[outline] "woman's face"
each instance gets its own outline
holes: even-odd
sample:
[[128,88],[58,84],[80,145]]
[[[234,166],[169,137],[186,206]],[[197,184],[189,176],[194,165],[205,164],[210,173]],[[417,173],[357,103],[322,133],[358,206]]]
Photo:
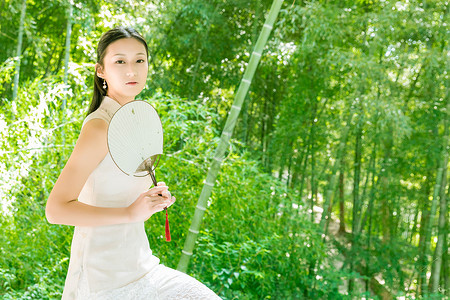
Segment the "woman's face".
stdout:
[[98,64],[96,66],[98,76],[106,81],[107,85],[107,95],[123,104],[130,101],[134,100],[135,96],[142,91],[145,85],[148,72],[147,56],[144,44],[133,38],[123,38],[112,43],[107,47],[102,66]]

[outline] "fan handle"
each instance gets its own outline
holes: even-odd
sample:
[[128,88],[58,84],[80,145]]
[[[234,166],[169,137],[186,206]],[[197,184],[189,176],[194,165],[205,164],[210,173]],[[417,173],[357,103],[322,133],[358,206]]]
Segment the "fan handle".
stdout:
[[[166,213],[165,230],[166,241],[170,242],[171,240],[170,230],[168,216],[167,207],[164,208],[164,209]],[[157,186],[157,182],[153,171],[154,169],[153,167],[152,169],[152,164],[150,164],[148,170],[151,178],[155,187]],[[160,196],[162,196],[162,194],[157,194]]]

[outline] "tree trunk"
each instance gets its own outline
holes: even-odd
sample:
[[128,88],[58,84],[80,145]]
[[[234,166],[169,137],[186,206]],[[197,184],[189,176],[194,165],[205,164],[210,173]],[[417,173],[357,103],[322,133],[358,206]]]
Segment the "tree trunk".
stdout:
[[280,10],[283,0],[274,0],[267,18],[254,49],[242,80],[236,93],[235,98],[222,133],[221,139],[214,156],[212,164],[209,170],[200,195],[192,221],[177,268],[179,271],[186,272],[195,244],[196,239],[199,231],[208,200],[210,196],[218,174],[220,166],[227,148],[243,102],[247,93],[261,56],[263,49],[266,44],[274,23]]
[[[274,120],[276,113],[277,115],[278,100],[277,93],[272,93],[272,96],[268,113],[268,126],[267,130],[268,134],[266,136],[267,162],[266,169],[269,174],[272,174],[273,166],[273,156],[271,150],[272,139],[274,128]],[[277,80],[275,76],[275,81]],[[278,86],[278,84],[275,85]]]
[[[375,180],[375,176],[373,176],[372,179],[372,185],[369,202],[367,212],[369,220],[367,236],[367,251],[368,253],[366,265],[366,273],[369,277],[371,273],[370,269],[371,263],[370,259],[371,259],[371,246],[372,224],[372,218],[373,204],[375,197],[375,188],[376,184]],[[370,283],[369,280],[366,280],[366,292],[367,290],[368,292]],[[375,167],[373,170],[373,174],[375,175]],[[374,161],[374,168],[375,166],[375,159]]]
[[[247,143],[249,134],[250,123],[251,119],[249,116],[250,109],[247,109],[250,100],[248,96],[247,99],[243,104],[242,117],[242,139],[244,143]],[[261,13],[262,8],[260,3],[259,2],[256,6],[255,17],[253,22],[254,22],[252,29],[253,29],[252,36],[251,45],[249,45],[248,52],[252,51],[251,47],[254,47],[258,37],[259,24],[258,23]],[[288,187],[289,182],[289,178],[288,176],[287,185]]]
[[[18,41],[16,51],[16,55],[15,74],[14,79],[13,94],[12,98],[13,102],[16,99],[18,92],[19,81],[21,60],[22,48],[23,39],[24,25],[26,10],[27,2],[28,1],[24,0],[22,2],[21,14],[20,19],[20,24],[18,36]],[[14,116],[15,114],[16,113],[11,114]]]
[[49,58],[47,62],[44,74],[44,78],[47,77],[50,69],[51,64],[51,60],[52,60],[56,50],[57,46],[56,42],[53,46],[51,53],[49,56]]
[[391,223],[391,216],[392,212],[391,208],[391,197],[392,197],[390,172],[391,164],[390,162],[392,154],[393,142],[392,130],[387,133],[387,137],[384,139],[383,144],[385,153],[382,165],[383,165],[380,175],[381,192],[382,192],[380,199],[382,224],[381,222],[383,237],[382,235],[382,239],[384,243],[388,243],[390,240],[390,235],[391,231],[390,227]]
[[420,209],[420,205],[417,205],[416,210],[414,217],[413,226],[411,230],[408,243],[411,244],[412,244],[412,240],[414,236],[417,231],[418,218]]
[[[422,277],[422,296],[427,292],[427,277],[426,277],[429,261],[430,251],[431,253],[430,245],[433,227],[437,208],[438,198],[441,191],[441,186],[443,175],[443,170],[447,168],[448,155],[447,146],[448,139],[448,135],[445,135],[444,139],[444,143],[442,159],[437,170],[436,183],[434,187],[433,195],[429,217],[426,228],[425,232],[424,251],[424,255]],[[444,124],[447,124],[446,120]]]
[[[366,191],[368,186],[369,181],[374,181],[375,173],[376,150],[376,144],[375,142],[373,148],[372,153],[370,159],[369,165],[364,186],[364,190],[362,195],[361,197],[361,201],[365,201],[364,200],[367,196]],[[361,218],[360,219],[360,225],[359,223],[360,233],[362,230],[363,227],[364,229],[368,216],[368,208],[367,208],[364,214],[360,214],[365,216]],[[373,193],[373,186],[372,184],[371,191],[371,192],[369,196],[369,202],[371,198]]]
[[311,213],[310,218],[311,222],[314,222],[314,211],[315,197],[314,199],[316,187],[315,182],[315,167],[314,152],[314,148],[311,144],[310,154],[311,152],[311,180],[310,184],[311,184],[310,204]]
[[[444,155],[442,166],[442,184],[439,189],[440,197],[440,206],[438,234],[438,240],[435,251],[435,257],[434,264],[432,265],[431,280],[431,292],[435,294],[438,290],[442,260],[442,255],[444,248],[445,217],[447,213],[447,204],[445,192],[446,188],[447,180],[448,150],[448,137],[449,133],[448,124],[450,112],[450,102],[447,94],[447,102],[446,115],[444,121],[444,138],[443,157]],[[433,214],[433,204],[432,206],[431,214]],[[432,201],[435,201],[434,197]],[[439,170],[438,173],[439,176]]]
[[[70,56],[71,41],[72,25],[73,6],[69,1],[68,3],[68,14],[67,21],[66,34],[65,51],[64,72],[64,85],[68,86],[68,72]],[[62,109],[64,110],[66,105],[66,99],[64,96],[63,101]]]
[[[370,188],[368,207],[364,218],[368,218],[367,239],[367,249],[368,255],[366,261],[366,268],[365,272],[367,276],[371,276],[371,272],[370,268],[371,264],[371,248],[372,226],[373,204],[375,200],[376,191],[377,189],[377,185],[378,181],[376,180],[377,176],[374,176],[377,174],[376,169],[377,144],[374,141],[373,148],[371,158],[370,168],[372,173],[371,182],[371,190]],[[367,292],[369,290],[370,282],[367,278],[365,286]],[[361,228],[365,227],[365,221],[361,224]]]
[[[417,268],[417,275],[418,273],[417,283],[416,298],[419,298],[421,293],[422,287],[422,279],[424,278],[422,272],[426,266],[424,268],[425,254],[425,234],[428,222],[429,222],[429,196],[431,191],[430,180],[427,180],[423,189],[424,190],[423,194],[421,198],[423,202],[421,206],[421,216],[419,224],[419,243],[418,247],[420,255],[419,260],[416,266]],[[430,178],[432,177],[431,173],[428,169],[426,173],[426,178]]]
[[[69,0],[68,5],[68,12],[66,32],[65,50],[64,71],[64,80],[65,90],[68,91],[68,74],[70,55],[71,43],[72,23],[73,7]],[[63,97],[62,102],[61,112],[63,117],[61,118],[64,120],[67,98],[67,94]],[[65,131],[63,126],[62,131],[62,143],[65,144]]]
[[[307,160],[308,160],[309,152],[309,138],[307,142],[305,145],[305,149],[303,152],[301,157],[300,158],[298,166],[302,168],[300,172],[301,176],[300,187],[299,191],[300,199],[303,197],[303,188],[306,176]],[[292,182],[294,183],[293,186],[295,185],[296,181]],[[298,177],[297,176],[293,178],[295,179]],[[297,172],[297,167],[296,170]]]
[[[450,297],[450,267],[449,254],[448,250],[443,253],[443,278],[445,290],[446,291],[445,293],[447,297]],[[448,246],[448,217],[449,216],[445,215],[445,221],[446,219],[445,225],[444,244],[447,248]],[[447,192],[447,198],[449,197]]]
[[263,100],[264,101],[263,105],[263,109],[261,121],[260,143],[261,159],[262,164],[265,168],[265,159],[267,154],[266,151],[265,146],[265,142],[267,123],[267,117],[266,119],[268,109],[267,108],[267,103],[268,101],[266,97],[264,97]]
[[[444,240],[446,232],[446,226],[447,204],[447,198],[445,193],[445,189],[447,182],[447,169],[443,173],[442,186],[440,196],[440,205],[439,220],[438,235],[438,239],[435,251],[435,256],[431,274],[431,293],[437,293],[439,285],[442,265],[442,259],[444,250]],[[448,156],[447,159],[448,162]]]
[[314,149],[315,133],[316,118],[317,110],[317,102],[318,101],[314,100],[313,112],[312,116],[310,132],[310,150],[309,150],[311,157],[311,196],[310,196],[311,222],[314,222],[314,209],[316,188],[315,169],[315,153]]
[[353,212],[352,233],[354,237],[360,230],[359,226],[360,222],[361,210],[359,191],[360,180],[361,168],[361,158],[362,124],[362,120],[360,120],[357,129],[355,140],[355,147],[354,170],[354,178],[353,183],[354,181],[353,194]]
[[293,176],[291,172],[292,168],[292,156],[289,157],[288,170],[288,174],[286,182],[286,186],[289,187],[291,186],[292,182],[292,176]]
[[339,176],[339,218],[340,222],[339,227],[339,234],[344,234],[346,233],[345,222],[345,212],[344,191],[344,169],[343,164],[342,164]]
[[63,59],[64,53],[64,49],[65,51],[64,47],[62,47],[60,52],[59,53],[57,63],[55,68],[54,69],[53,74],[57,74],[59,71],[61,67],[61,64]]
[[[248,98],[250,99],[247,101],[251,102],[246,106],[251,107],[248,109],[247,107],[246,111],[250,113],[248,113],[248,118],[246,128],[246,134],[244,140],[244,141],[246,144],[248,140],[249,142],[249,137],[255,122],[255,117],[253,112],[255,104],[255,100],[254,102],[252,98]],[[215,107],[219,107],[218,105]]]
[[350,108],[350,112],[347,118],[346,126],[343,131],[341,136],[341,140],[337,150],[336,159],[332,168],[331,169],[331,175],[326,191],[324,195],[324,199],[323,210],[320,223],[320,230],[326,234],[326,230],[328,221],[328,212],[333,200],[335,188],[336,188],[337,172],[340,168],[343,156],[344,156],[348,136],[352,117],[352,113]]
[[[352,258],[350,264],[350,272],[353,272],[353,267],[354,263],[358,265],[358,259],[357,254],[359,229],[360,217],[360,210],[359,187],[360,183],[361,163],[361,148],[362,126],[362,110],[361,108],[360,113],[361,116],[356,129],[355,144],[354,170],[353,191],[353,198],[352,221],[352,244],[351,248]],[[349,280],[348,291],[350,295],[353,290],[354,279],[350,278]]]
[[[198,70],[201,64],[202,60],[202,55],[204,50],[201,46],[203,46],[200,44],[200,48],[198,49],[198,53],[197,57],[192,76],[190,91],[191,99],[197,98],[197,92],[196,83],[198,75]],[[207,29],[205,34],[201,35],[201,36],[200,40],[203,41],[208,39],[211,26],[207,26]],[[217,5],[214,10],[215,11],[211,15],[215,16],[221,5]]]
[[190,87],[190,98],[192,99],[196,98],[196,82],[198,74],[198,70],[201,63],[202,54],[203,50],[201,47],[199,50],[198,48],[198,53],[195,65],[193,71]]

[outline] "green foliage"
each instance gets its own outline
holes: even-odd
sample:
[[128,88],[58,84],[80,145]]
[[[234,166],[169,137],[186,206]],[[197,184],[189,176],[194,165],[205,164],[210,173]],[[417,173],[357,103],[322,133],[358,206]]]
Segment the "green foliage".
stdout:
[[[80,128],[87,102],[84,85],[77,85],[66,93],[62,87],[58,77],[50,77],[44,80],[39,78],[29,84],[26,92],[20,93],[16,103],[9,103],[3,120],[1,149],[3,182],[2,187],[2,199],[10,199],[10,205],[3,209],[1,244],[1,274],[2,297],[6,299],[42,299],[58,297],[62,289],[67,268],[72,230],[69,226],[48,225],[44,215],[45,202],[52,187],[72,148]],[[313,235],[313,225],[300,219],[297,211],[291,208],[291,200],[279,182],[262,172],[258,164],[249,160],[235,141],[228,154],[220,177],[217,191],[212,198],[204,233],[199,241],[193,264],[192,274],[218,290],[225,299],[236,297],[263,297],[273,295],[292,296],[304,289],[312,288],[313,281],[305,281],[301,286],[284,275],[288,273],[299,278],[303,276],[294,272],[298,264],[305,264],[325,254],[325,249],[312,248],[299,241],[305,237]],[[150,242],[155,253],[166,265],[174,267],[191,217],[207,165],[218,136],[213,126],[218,117],[212,110],[198,103],[156,93],[149,101],[155,105],[161,116],[165,133],[165,155],[158,169],[158,179],[166,181],[179,201],[170,211],[173,242],[163,243],[163,214],[152,217],[147,224]],[[58,109],[63,97],[70,96],[68,103],[71,114],[61,114]],[[303,228],[306,232],[292,232],[293,228]],[[320,237],[315,237],[314,243],[320,244]],[[15,121],[8,123],[15,111]],[[262,195],[260,191],[270,191],[269,195]],[[287,284],[291,287],[287,290],[280,287]],[[243,187],[236,191],[235,186]]]
[[[432,295],[421,289],[423,277],[431,268],[424,255],[436,249],[437,224],[428,225],[432,196],[443,154],[444,121],[449,94],[449,6],[448,1],[360,1],[285,1],[254,78],[210,201],[190,268],[190,274],[206,283],[226,299],[327,299],[376,298],[373,290],[362,287],[349,292],[345,284],[349,279],[377,277],[390,294],[410,298],[436,299],[448,296],[448,253],[444,252],[439,294]],[[44,215],[45,202],[76,141],[90,98],[96,44],[103,31],[117,25],[132,25],[144,34],[150,49],[150,69],[147,89],[139,96],[155,105],[162,118],[165,134],[165,154],[157,171],[157,179],[167,182],[178,201],[169,211],[173,242],[163,242],[164,214],[158,214],[146,223],[151,247],[166,265],[176,267],[198,196],[241,76],[272,1],[238,0],[190,1],[186,0],[126,1],[75,1],[69,71],[69,88],[62,84],[67,1],[27,1],[18,99],[11,101],[21,1],[0,1],[0,193],[2,217],[0,221],[0,299],[59,299],[67,270],[72,228],[47,224]],[[329,193],[343,192],[344,210],[339,208],[337,195],[331,206],[331,222],[337,222],[340,211],[346,214],[341,220],[349,231],[353,224],[353,210],[362,217],[357,243],[352,240],[353,232],[338,236],[348,249],[355,265],[371,262],[367,272],[358,273],[329,240],[321,235],[317,225],[325,195],[337,160],[344,179]],[[427,227],[431,228],[431,248],[424,250]],[[348,135],[342,156],[337,150],[348,128]],[[360,158],[360,179],[355,174],[357,153]],[[68,99],[67,110],[60,110],[63,97]],[[357,210],[353,207],[355,189],[358,193]],[[448,225],[442,234],[448,236]]]
[[[2,297],[14,299],[42,299],[59,297],[67,269],[72,230],[66,226],[52,226],[45,219],[45,204],[49,193],[72,148],[79,131],[81,116],[85,114],[86,100],[86,86],[82,84],[76,85],[74,89],[65,90],[60,77],[50,77],[45,79],[37,78],[28,84],[28,88],[19,94],[15,102],[6,102],[3,106],[0,149],[2,182],[0,191],[2,202],[1,236],[0,283],[2,287]],[[59,110],[63,97],[70,97],[68,113],[64,114]],[[84,67],[78,66],[77,72]]]

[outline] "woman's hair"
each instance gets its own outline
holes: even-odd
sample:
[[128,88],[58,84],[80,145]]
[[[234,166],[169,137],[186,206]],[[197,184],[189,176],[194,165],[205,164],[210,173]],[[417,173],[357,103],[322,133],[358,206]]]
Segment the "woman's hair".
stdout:
[[[146,42],[142,36],[134,29],[130,27],[117,27],[110,30],[103,34],[99,41],[97,48],[97,63],[104,67],[104,62],[103,62],[107,47],[112,43],[120,39],[127,38],[133,38],[142,43],[145,47],[147,56],[148,56],[148,47]],[[97,70],[95,70],[94,79],[94,86],[93,95],[87,114],[88,115],[97,109],[100,105],[103,99],[107,92],[107,90],[103,88],[103,79],[97,76]]]

